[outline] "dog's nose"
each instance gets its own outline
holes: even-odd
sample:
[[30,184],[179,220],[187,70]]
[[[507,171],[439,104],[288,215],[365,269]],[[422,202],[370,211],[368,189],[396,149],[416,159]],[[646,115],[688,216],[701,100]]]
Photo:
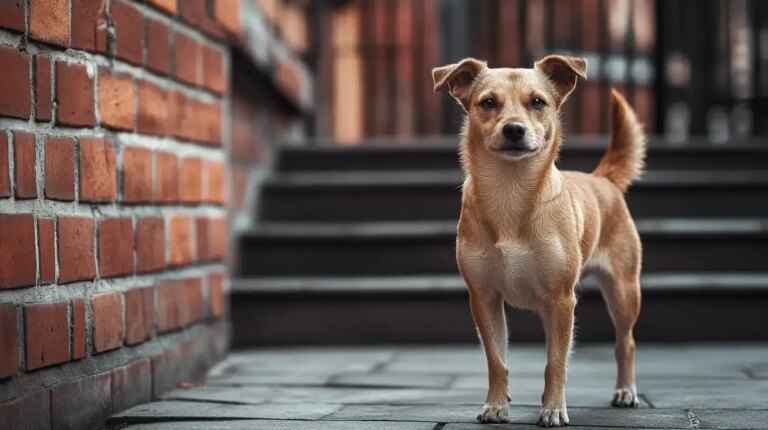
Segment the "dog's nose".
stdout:
[[509,123],[504,125],[503,130],[503,134],[506,139],[512,142],[518,142],[524,137],[525,133],[525,128],[522,124],[518,123]]

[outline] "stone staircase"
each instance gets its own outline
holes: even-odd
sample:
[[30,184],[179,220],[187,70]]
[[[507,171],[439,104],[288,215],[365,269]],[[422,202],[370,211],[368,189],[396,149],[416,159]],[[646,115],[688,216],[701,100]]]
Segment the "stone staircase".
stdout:
[[[399,146],[375,143],[354,148],[323,145],[282,149],[275,171],[261,188],[257,228],[240,236],[237,276],[231,289],[235,347],[276,344],[336,344],[477,342],[467,303],[467,290],[457,272],[454,254],[456,221],[459,214],[461,174],[458,167],[455,137]],[[762,340],[768,338],[765,310],[768,306],[768,142],[714,146],[691,142],[681,147],[651,142],[646,175],[630,189],[627,198],[644,243],[643,310],[635,333],[639,341]],[[594,279],[586,278],[581,283],[577,320],[579,341],[611,341],[614,333]],[[559,162],[562,169],[591,171],[603,153],[606,140],[581,141],[570,139]],[[534,315],[516,310],[508,313],[511,341],[542,341],[542,326]]]

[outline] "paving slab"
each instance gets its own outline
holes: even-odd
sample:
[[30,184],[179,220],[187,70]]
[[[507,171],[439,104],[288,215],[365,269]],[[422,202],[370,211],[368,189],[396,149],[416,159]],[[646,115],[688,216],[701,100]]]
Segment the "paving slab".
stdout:
[[[410,421],[469,423],[473,424],[477,422],[475,418],[480,410],[480,406],[456,405],[458,406],[442,405],[405,406],[382,405],[349,405],[332,414],[327,416],[323,420],[370,420],[393,421],[401,420]],[[677,409],[627,409],[605,408],[587,408],[569,407],[568,411],[571,424],[577,425],[609,427],[648,428],[689,428],[689,421],[686,411]],[[535,424],[539,418],[540,407],[526,406],[512,406],[510,410],[510,424]]]
[[359,387],[400,388],[446,388],[455,380],[455,375],[445,374],[424,374],[402,373],[361,373],[358,372],[354,373],[343,373],[332,376],[326,385],[332,386]]
[[202,422],[184,421],[131,425],[123,429],[138,430],[433,430],[437,423],[407,422],[356,421],[352,422],[335,421],[331,422],[305,421],[265,420],[240,420],[236,421],[208,421]]
[[238,405],[217,403],[180,401],[159,401],[135,407],[113,415],[107,424],[140,423],[163,421],[242,419],[282,419],[305,420],[317,420],[338,410],[341,405],[327,404],[280,404]]
[[[170,391],[156,402],[134,408],[111,417],[110,428],[153,429],[273,429],[299,430],[310,429],[415,429],[472,430],[533,428],[538,418],[544,382],[545,351],[543,345],[511,345],[508,356],[510,373],[511,423],[503,425],[480,425],[475,419],[485,398],[488,381],[484,354],[479,346],[343,348],[276,348],[233,353],[213,370],[203,386]],[[639,343],[637,357],[637,383],[642,406],[636,409],[618,409],[610,406],[616,375],[613,345],[577,345],[571,364],[566,392],[571,426],[578,428],[644,428],[756,429],[768,427],[768,344],[709,344],[647,345]]]
[[746,411],[740,410],[728,410],[710,409],[708,410],[692,410],[693,414],[698,421],[698,425],[700,429],[764,429],[768,428],[768,410],[750,410]]
[[270,387],[227,387],[207,385],[194,388],[173,390],[161,396],[161,400],[185,400],[218,403],[243,404],[261,404],[266,402],[273,394],[276,388]]
[[260,371],[258,372],[241,372],[225,374],[221,374],[209,377],[207,381],[209,385],[236,386],[292,386],[323,386],[333,374],[333,372],[309,373],[303,372],[280,372]]

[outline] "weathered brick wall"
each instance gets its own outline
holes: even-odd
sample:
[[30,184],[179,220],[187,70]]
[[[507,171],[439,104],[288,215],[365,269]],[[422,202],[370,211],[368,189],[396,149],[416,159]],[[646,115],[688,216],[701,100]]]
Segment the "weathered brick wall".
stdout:
[[225,262],[228,251],[228,179],[230,50],[239,27],[238,0],[169,0],[0,0],[0,428],[88,428],[100,425],[109,414],[145,402],[184,381],[196,379],[227,350],[227,282]]

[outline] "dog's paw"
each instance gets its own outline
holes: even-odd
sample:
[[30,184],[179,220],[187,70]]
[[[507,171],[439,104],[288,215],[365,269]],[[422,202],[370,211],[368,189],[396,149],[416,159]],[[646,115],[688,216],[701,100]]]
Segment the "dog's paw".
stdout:
[[505,423],[509,421],[509,404],[501,404],[497,405],[489,404],[485,404],[481,412],[477,417],[477,420],[482,423]]
[[638,397],[634,388],[620,388],[615,390],[612,402],[612,406],[617,407],[628,408],[630,407],[635,408],[639,406],[639,402]]
[[537,425],[543,427],[560,427],[565,426],[569,424],[569,420],[566,408],[558,409],[552,409],[544,408],[541,412]]

